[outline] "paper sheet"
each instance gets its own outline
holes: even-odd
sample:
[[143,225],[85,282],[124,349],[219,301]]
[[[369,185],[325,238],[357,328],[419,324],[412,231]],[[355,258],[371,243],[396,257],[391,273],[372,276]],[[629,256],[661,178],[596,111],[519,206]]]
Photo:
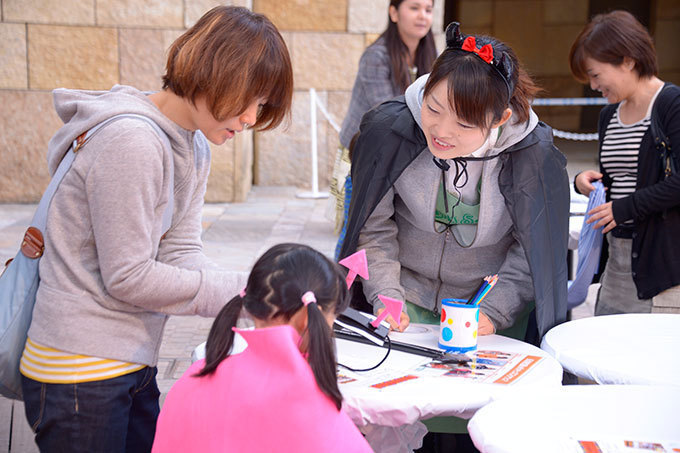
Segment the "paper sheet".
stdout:
[[570,450],[576,453],[680,453],[680,441],[666,441],[662,442],[658,441],[622,440],[580,440],[570,439],[572,444]]

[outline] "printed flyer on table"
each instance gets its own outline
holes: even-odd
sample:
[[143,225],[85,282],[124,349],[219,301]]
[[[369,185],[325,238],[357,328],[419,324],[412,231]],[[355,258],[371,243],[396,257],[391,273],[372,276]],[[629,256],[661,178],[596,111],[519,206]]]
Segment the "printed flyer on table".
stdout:
[[368,386],[378,389],[382,389],[402,384],[424,377],[440,377],[506,385],[514,384],[529,372],[541,361],[543,357],[498,351],[486,350],[479,350],[468,354],[470,361],[462,363],[447,363],[424,358],[408,368],[400,369],[392,369],[379,367],[375,370],[363,372],[352,372],[340,366],[338,370],[338,383],[344,386]]

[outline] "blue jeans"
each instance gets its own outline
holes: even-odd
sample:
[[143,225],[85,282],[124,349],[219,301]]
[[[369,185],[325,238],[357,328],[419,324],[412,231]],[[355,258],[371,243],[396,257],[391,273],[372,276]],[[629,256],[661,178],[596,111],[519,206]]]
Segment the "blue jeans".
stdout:
[[73,384],[46,384],[21,376],[27,421],[35,433],[35,440],[41,452],[99,452],[104,453],[151,452],[159,409],[159,391],[156,381],[157,368],[146,367],[139,371],[107,380]]

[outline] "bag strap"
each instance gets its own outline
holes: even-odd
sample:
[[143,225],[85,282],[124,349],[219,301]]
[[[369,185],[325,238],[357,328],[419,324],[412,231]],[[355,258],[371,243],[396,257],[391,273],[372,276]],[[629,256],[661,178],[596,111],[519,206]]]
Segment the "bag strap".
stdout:
[[680,172],[680,166],[678,162],[678,158],[672,151],[671,141],[669,136],[664,132],[659,115],[659,105],[662,100],[666,103],[673,103],[680,95],[680,89],[671,83],[666,82],[659,93],[654,103],[652,110],[650,126],[650,131],[655,149],[659,152],[658,156],[661,161],[663,174],[663,178],[666,179],[675,173]]
[[81,147],[104,126],[114,121],[125,118],[134,118],[142,120],[149,124],[153,128],[164,143],[164,150],[169,156],[170,183],[168,190],[168,203],[162,217],[162,231],[167,232],[171,226],[174,204],[174,162],[170,140],[165,132],[150,118],[143,115],[135,114],[121,114],[112,117],[96,125],[75,140],[60,163],[41,199],[35,214],[30,225],[44,232],[46,225],[48,208],[55,193],[63,178],[71,167],[76,155],[77,150]]
[[665,150],[670,150],[671,146],[670,139],[663,130],[658,112],[658,108],[659,102],[669,84],[665,83],[661,90],[656,98],[652,109],[650,126],[650,130],[655,147],[658,150],[667,149]]

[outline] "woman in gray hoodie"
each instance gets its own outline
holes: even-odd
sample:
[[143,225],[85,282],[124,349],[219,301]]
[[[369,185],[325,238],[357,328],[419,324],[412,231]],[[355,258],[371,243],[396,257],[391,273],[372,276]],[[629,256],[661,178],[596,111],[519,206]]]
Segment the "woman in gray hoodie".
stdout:
[[[403,329],[412,321],[437,323],[442,299],[472,297],[485,275],[500,274],[498,283],[480,305],[479,335],[489,334],[516,326],[515,337],[524,338],[528,321],[534,318],[538,329],[530,340],[535,342],[545,331],[566,319],[568,213],[569,190],[564,156],[553,146],[551,129],[539,121],[528,103],[538,90],[520,65],[512,49],[492,37],[462,35],[456,22],[446,28],[447,49],[436,59],[431,73],[418,79],[403,96],[382,104],[364,116],[354,153],[352,169],[353,191],[342,258],[360,249],[366,249],[370,279],[354,286],[354,306],[366,300],[376,312],[383,310],[378,294],[407,301],[400,320],[391,320],[394,328]],[[535,304],[535,316],[527,316]]]
[[[208,12],[170,47],[162,91],[149,95],[129,86],[114,86],[110,91],[92,92],[59,89],[54,92],[56,110],[65,124],[51,139],[48,151],[49,170],[53,173],[75,140],[76,158],[51,201],[45,235],[45,250],[40,265],[40,285],[21,365],[26,414],[41,451],[144,452],[151,450],[159,408],[156,365],[165,322],[170,314],[213,316],[245,285],[246,276],[211,266],[201,249],[201,214],[210,164],[209,142],[220,145],[250,125],[261,130],[276,127],[290,111],[293,80],[289,55],[283,39],[268,18],[243,8],[218,7]],[[163,214],[170,203],[173,217],[168,230],[163,227]],[[117,117],[88,136],[83,134],[113,117]]]

